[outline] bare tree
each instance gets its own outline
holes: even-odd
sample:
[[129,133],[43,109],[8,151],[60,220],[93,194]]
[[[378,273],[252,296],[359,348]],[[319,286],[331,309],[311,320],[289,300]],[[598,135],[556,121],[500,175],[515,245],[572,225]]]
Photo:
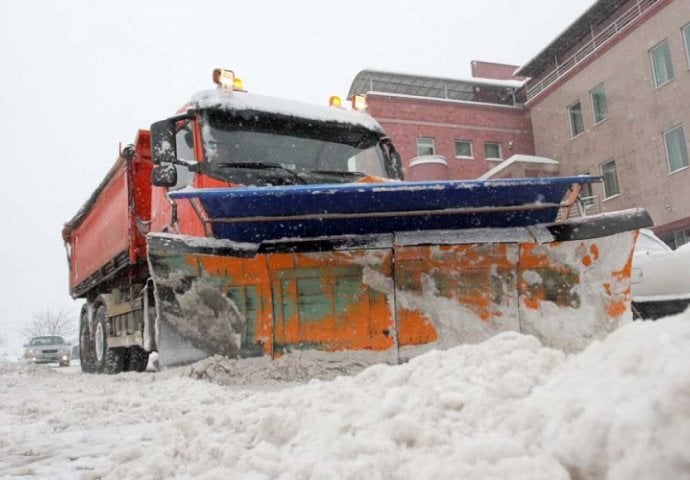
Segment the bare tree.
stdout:
[[23,325],[17,329],[19,333],[27,338],[46,335],[54,335],[66,337],[73,334],[77,331],[74,321],[68,313],[63,310],[52,311],[47,309],[32,315],[31,319]]

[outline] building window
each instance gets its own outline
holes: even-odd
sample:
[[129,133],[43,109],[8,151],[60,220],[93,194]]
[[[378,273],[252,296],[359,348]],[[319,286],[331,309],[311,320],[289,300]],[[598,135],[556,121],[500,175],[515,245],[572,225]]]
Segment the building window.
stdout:
[[501,148],[500,144],[494,143],[484,143],[485,160],[502,160],[501,153]]
[[650,51],[650,55],[655,82],[655,86],[658,87],[668,82],[674,78],[674,72],[671,57],[670,47],[667,40],[665,40]]
[[683,27],[683,40],[685,40],[685,58],[687,59],[688,63],[688,67],[690,67],[690,23],[687,24],[687,25]]
[[605,120],[608,116],[607,102],[605,93],[604,84],[602,83],[593,88],[590,92],[590,96],[592,104],[594,123],[597,124]]
[[473,158],[472,142],[468,140],[455,140],[455,154],[456,158]]
[[673,236],[672,246],[674,249],[689,242],[690,242],[690,229],[685,229],[687,230],[682,230],[674,233]]
[[581,134],[584,130],[583,118],[581,104],[579,100],[568,107],[568,114],[570,123],[571,135],[571,139]]
[[604,190],[604,197],[609,198],[619,194],[620,193],[616,167],[615,160],[612,159],[605,163],[601,165],[601,174],[603,178]]
[[417,139],[417,156],[435,155],[435,142],[434,138],[426,137],[422,137]]
[[669,172],[674,172],[688,166],[688,158],[687,143],[686,143],[684,127],[680,125],[664,133],[664,138],[666,150]]

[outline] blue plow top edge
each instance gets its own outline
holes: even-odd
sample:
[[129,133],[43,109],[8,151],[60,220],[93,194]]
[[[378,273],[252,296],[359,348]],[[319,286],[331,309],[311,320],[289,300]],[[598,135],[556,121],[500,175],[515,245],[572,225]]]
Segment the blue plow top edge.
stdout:
[[287,238],[310,238],[338,235],[360,235],[409,231],[466,229],[473,228],[521,227],[556,221],[559,204],[573,183],[585,184],[599,181],[598,177],[578,176],[546,178],[410,182],[360,183],[266,187],[247,187],[200,189],[188,189],[169,193],[172,199],[198,199],[204,208],[212,227],[214,237],[245,242],[257,242]]

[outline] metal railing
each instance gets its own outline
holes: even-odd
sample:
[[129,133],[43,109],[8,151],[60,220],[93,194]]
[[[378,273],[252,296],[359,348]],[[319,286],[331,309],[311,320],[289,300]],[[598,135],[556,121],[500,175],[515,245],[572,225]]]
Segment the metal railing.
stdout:
[[527,89],[527,102],[538,96],[542,92],[550,85],[566,74],[600,48],[608,43],[615,38],[631,23],[655,4],[659,0],[636,0],[635,5],[626,11],[618,17],[602,31],[595,35],[584,45],[562,63],[557,63],[556,68],[537,83]]
[[[602,213],[599,198],[596,194],[589,196],[583,196],[578,198],[573,208],[567,210],[561,209],[557,217],[557,221],[563,221],[569,218],[586,217],[586,216],[595,215]],[[568,212],[566,217],[565,211]]]
[[577,204],[577,212],[579,216],[584,216],[593,215],[601,213],[601,208],[598,196],[593,194],[592,196],[579,197]]

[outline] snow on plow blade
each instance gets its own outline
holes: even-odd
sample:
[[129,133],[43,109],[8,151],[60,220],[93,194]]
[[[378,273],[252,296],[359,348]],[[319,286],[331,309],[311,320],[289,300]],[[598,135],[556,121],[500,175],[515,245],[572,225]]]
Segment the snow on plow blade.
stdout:
[[[547,345],[571,351],[580,349],[593,339],[604,335],[630,314],[630,272],[636,230],[651,223],[646,211],[633,210],[562,223],[544,223],[542,218],[525,221],[525,211],[511,208],[493,210],[488,217],[494,225],[520,223],[509,227],[448,228],[453,225],[467,225],[477,213],[443,211],[436,216],[424,210],[425,218],[403,217],[401,224],[389,224],[367,235],[359,231],[292,239],[272,238],[270,222],[260,222],[264,238],[254,242],[164,234],[149,234],[149,261],[156,288],[159,361],[165,365],[189,362],[214,354],[233,356],[277,356],[302,350],[367,352],[372,361],[398,362],[432,348],[447,348],[463,343],[481,341],[506,329],[536,335]],[[350,228],[364,228],[358,218]],[[206,212],[213,211],[198,196]]]

